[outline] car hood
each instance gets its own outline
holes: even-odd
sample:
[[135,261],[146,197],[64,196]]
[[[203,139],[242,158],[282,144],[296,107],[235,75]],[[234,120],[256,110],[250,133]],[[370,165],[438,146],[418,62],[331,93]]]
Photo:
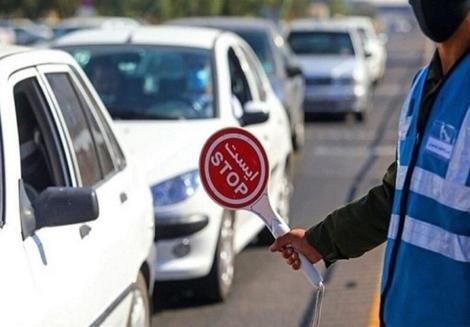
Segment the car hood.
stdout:
[[310,56],[298,56],[298,59],[302,67],[303,71],[306,77],[313,76],[328,76],[335,77],[347,75],[347,76],[351,76],[358,64],[358,60],[354,57],[350,56]]
[[123,142],[126,151],[144,172],[150,185],[154,185],[160,182],[178,175],[198,168],[199,155],[203,145],[209,136],[217,130],[226,126],[218,119],[213,120],[197,121],[115,121],[116,130]]

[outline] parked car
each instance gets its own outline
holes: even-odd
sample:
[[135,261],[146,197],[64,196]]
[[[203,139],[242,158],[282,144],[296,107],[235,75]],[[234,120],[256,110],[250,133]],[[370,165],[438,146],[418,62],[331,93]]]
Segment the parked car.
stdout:
[[154,230],[150,191],[123,152],[110,125],[110,119],[101,102],[85,75],[70,55],[60,51],[38,50],[16,47],[3,47],[0,51],[0,123],[1,127],[0,204],[0,290],[0,326],[90,326],[104,323],[113,326],[150,326],[148,293],[151,277],[150,265]]
[[88,29],[102,28],[115,29],[132,28],[137,27],[141,25],[140,21],[136,19],[127,17],[99,16],[95,16],[91,17],[74,17],[65,19],[61,21],[53,27],[53,38],[56,39],[65,35],[69,33],[81,30]]
[[18,45],[32,45],[48,41],[52,37],[52,33],[51,29],[47,26],[27,19],[21,18],[16,19],[6,19],[0,20],[0,25],[6,28],[10,28],[14,34],[14,43]]
[[370,54],[366,60],[370,77],[373,82],[376,83],[383,79],[385,72],[387,56],[386,46],[387,38],[385,34],[377,34],[374,26],[374,22],[371,18],[365,17],[348,16],[335,20],[340,24],[344,24],[349,25],[356,29],[361,39],[361,43],[365,52]]
[[273,91],[259,61],[249,46],[235,34],[211,29],[167,26],[145,27],[126,31],[96,30],[71,34],[57,41],[55,46],[70,52],[85,70],[105,103],[132,155],[141,162],[141,167],[147,174],[147,180],[153,191],[156,232],[156,245],[158,256],[155,266],[157,281],[197,281],[196,288],[200,295],[215,300],[222,300],[227,297],[233,281],[235,253],[241,251],[264,227],[260,219],[245,211],[235,212],[225,210],[214,203],[202,188],[198,171],[199,154],[207,138],[218,129],[230,126],[243,126],[258,136],[266,147],[272,168],[271,175],[270,194],[280,212],[287,217],[290,192],[290,162],[292,150],[288,120],[285,110]]
[[295,149],[300,149],[304,142],[304,116],[303,103],[305,88],[304,78],[298,62],[288,44],[276,25],[266,19],[261,19],[237,17],[195,17],[173,20],[166,23],[168,24],[175,25],[208,27],[231,31],[237,34],[241,37],[251,46],[261,63],[271,83],[273,89],[287,111],[290,122],[293,142]]
[[311,113],[353,113],[358,120],[363,120],[368,109],[371,97],[371,81],[369,77],[366,59],[369,54],[362,47],[359,34],[355,28],[331,21],[314,21],[310,19],[302,19],[292,21],[288,35],[288,41],[299,60],[306,77],[306,93],[304,103],[305,111]]
[[52,38],[52,31],[47,27],[43,25],[35,24],[29,24],[27,25],[17,25],[13,26],[13,31],[14,29],[16,44],[19,45],[34,45],[42,43],[47,42]]

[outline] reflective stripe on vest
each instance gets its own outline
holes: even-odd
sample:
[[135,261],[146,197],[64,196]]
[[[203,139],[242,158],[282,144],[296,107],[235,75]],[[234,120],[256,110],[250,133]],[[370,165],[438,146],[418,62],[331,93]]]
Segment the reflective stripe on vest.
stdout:
[[[470,211],[470,188],[464,184],[457,184],[446,179],[438,175],[418,167],[415,167],[410,187],[410,191],[432,199],[441,204],[449,207],[453,209],[467,212]],[[402,190],[408,167],[404,166],[399,166],[397,169],[396,190]]]
[[[406,216],[405,222],[401,239],[402,241],[427,250],[440,254],[457,261],[468,263],[470,263],[470,237],[464,236],[449,232],[441,228],[424,222],[408,216]],[[399,217],[398,215],[392,215],[389,229],[388,238],[392,239],[396,239],[398,229]]]

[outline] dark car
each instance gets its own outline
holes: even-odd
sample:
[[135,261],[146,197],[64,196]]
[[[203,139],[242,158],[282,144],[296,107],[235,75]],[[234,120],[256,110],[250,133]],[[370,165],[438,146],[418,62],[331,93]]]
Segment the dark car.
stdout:
[[246,18],[236,17],[196,17],[194,18],[186,18],[168,21],[166,24],[208,27],[231,31],[239,35],[253,48],[269,78],[272,86],[276,94],[283,104],[289,117],[294,148],[299,149],[303,145],[304,139],[304,116],[303,103],[305,86],[302,71],[293,53],[276,25],[270,21],[265,19]]

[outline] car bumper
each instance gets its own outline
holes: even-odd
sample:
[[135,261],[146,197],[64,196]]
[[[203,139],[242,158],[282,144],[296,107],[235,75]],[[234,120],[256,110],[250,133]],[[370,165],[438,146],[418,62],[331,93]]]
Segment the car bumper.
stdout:
[[307,90],[304,103],[304,109],[306,113],[342,113],[363,111],[367,107],[368,95],[368,89],[363,86],[340,87],[334,86],[328,87],[312,87]]
[[216,246],[219,234],[220,225],[223,209],[215,204],[204,194],[199,194],[184,203],[169,209],[155,211],[156,223],[155,244],[157,256],[154,266],[156,272],[155,281],[187,280],[207,276],[212,266]]

